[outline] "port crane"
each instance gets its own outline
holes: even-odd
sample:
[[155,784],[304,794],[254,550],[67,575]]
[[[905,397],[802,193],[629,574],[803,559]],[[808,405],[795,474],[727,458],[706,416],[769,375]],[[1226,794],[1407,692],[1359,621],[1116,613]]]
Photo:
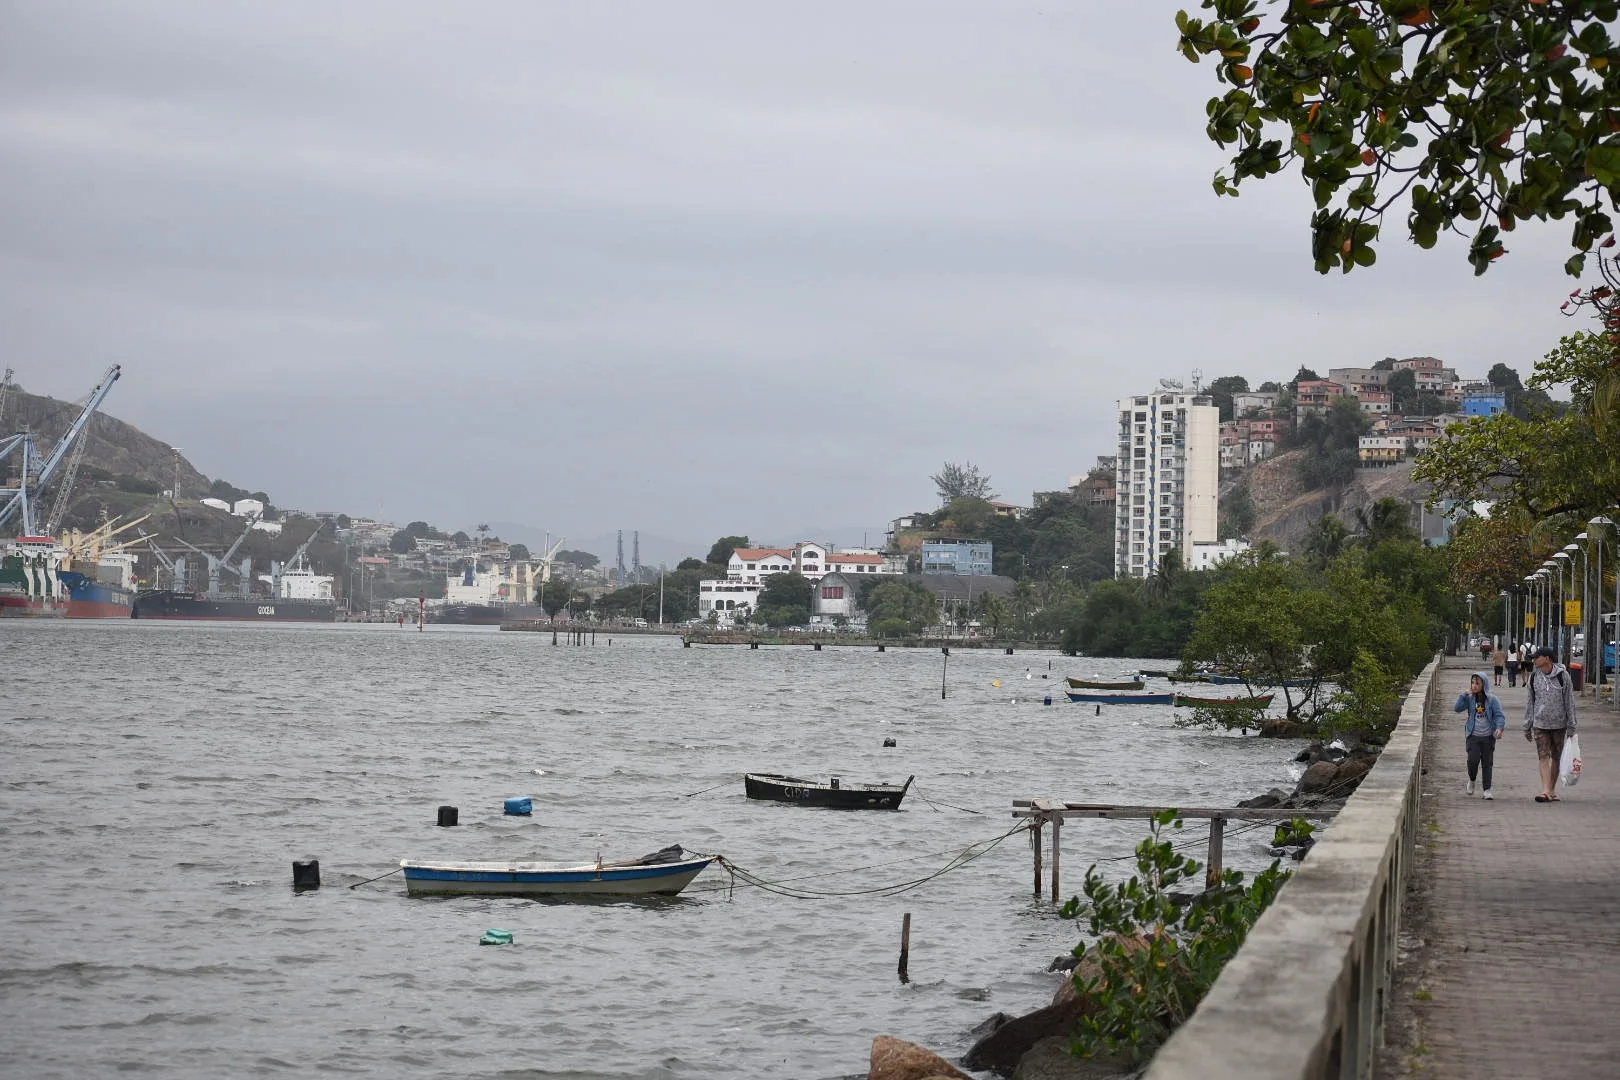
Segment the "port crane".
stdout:
[[325,524],[323,520],[297,548],[289,558],[283,562],[272,561],[272,595],[278,599],[282,598],[282,574],[289,569],[296,569],[310,546]]
[[140,528],[139,535],[144,540],[155,560],[169,575],[170,588],[175,591],[186,591],[186,562],[184,558],[172,559],[158,546],[153,536]]
[[220,572],[222,568],[239,575],[243,595],[251,594],[251,557],[245,558],[239,568],[232,565],[231,560],[253,529],[256,519],[250,520],[247,527],[226,552],[223,556],[217,557],[180,538],[176,538],[178,542],[203,557],[208,567],[208,595],[215,596],[220,595]]
[[7,498],[0,508],[0,526],[20,514],[21,535],[33,535],[34,527],[30,498],[30,475],[33,464],[38,466],[31,479],[36,490],[48,483],[81,438],[91,419],[121,374],[121,365],[114,364],[106,371],[101,380],[90,392],[80,413],[53,448],[49,456],[41,463],[34,445],[34,433],[26,431],[0,441],[0,460],[21,449],[20,481],[17,488],[0,488],[0,498]]

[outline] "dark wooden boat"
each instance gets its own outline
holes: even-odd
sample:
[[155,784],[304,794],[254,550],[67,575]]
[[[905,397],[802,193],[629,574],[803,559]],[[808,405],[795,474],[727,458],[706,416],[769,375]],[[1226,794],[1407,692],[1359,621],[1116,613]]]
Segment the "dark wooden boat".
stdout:
[[1258,696],[1222,698],[1175,694],[1173,704],[1177,707],[1235,707],[1263,709],[1270,705],[1274,696],[1270,694]]
[[1167,705],[1173,703],[1174,694],[1168,693],[1101,692],[1069,690],[1065,693],[1072,702],[1083,703],[1137,704]]
[[1145,682],[1140,680],[1126,681],[1111,681],[1089,680],[1070,677],[1065,678],[1070,688],[1077,689],[1139,691],[1145,689]]
[[870,784],[862,786],[846,786],[835,776],[824,782],[782,775],[749,773],[744,775],[747,798],[843,809],[898,809],[914,778],[909,776],[904,784]]
[[1175,676],[1174,672],[1164,670],[1148,669],[1144,669],[1138,672],[1138,679],[1153,678],[1171,678]]

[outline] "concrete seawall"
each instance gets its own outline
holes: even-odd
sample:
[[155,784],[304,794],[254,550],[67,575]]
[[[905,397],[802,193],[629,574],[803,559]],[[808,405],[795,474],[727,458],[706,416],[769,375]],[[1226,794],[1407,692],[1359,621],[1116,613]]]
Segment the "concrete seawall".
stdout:
[[1414,681],[1394,732],[1381,757],[1312,852],[1258,922],[1194,1014],[1156,1055],[1144,1080],[1299,1080],[1370,1076],[1395,966],[1397,937],[1418,823],[1426,721],[1441,665],[1437,657]]

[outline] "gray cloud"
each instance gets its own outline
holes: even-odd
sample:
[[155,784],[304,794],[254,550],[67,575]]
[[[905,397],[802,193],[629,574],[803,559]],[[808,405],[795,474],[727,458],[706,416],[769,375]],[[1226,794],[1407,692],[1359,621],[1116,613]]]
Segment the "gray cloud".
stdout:
[[1421,254],[1389,238],[1375,273],[1320,278],[1309,269],[1306,192],[1291,178],[1218,201],[1207,183],[1222,158],[1201,130],[1214,75],[1175,54],[1172,9],[1138,4],[847,3],[796,9],[748,3],[381,3],[12,5],[0,46],[0,327],[7,359],[30,389],[77,397],[110,361],[127,365],[108,409],[186,448],[202,469],[301,505],[465,525],[491,517],[584,536],[622,527],[705,541],[723,532],[777,533],[808,521],[870,525],[932,501],[927,476],[946,458],[977,461],[1011,499],[1058,486],[1108,446],[1111,403],[1167,374],[1286,379],[1295,369],[1432,353],[1475,375],[1501,360],[1525,371],[1563,332],[1562,226],[1522,231],[1484,281],[1471,278],[1458,242]]

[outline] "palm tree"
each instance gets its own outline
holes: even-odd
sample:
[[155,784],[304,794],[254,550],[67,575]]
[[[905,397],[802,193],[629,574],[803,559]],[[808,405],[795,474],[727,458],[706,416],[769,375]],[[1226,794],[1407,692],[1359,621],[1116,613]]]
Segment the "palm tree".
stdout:
[[1355,512],[1356,529],[1367,548],[1376,547],[1388,540],[1416,539],[1416,535],[1409,523],[1409,511],[1407,505],[1396,499],[1385,496],[1366,506],[1358,507]]
[[1308,537],[1304,546],[1304,553],[1319,567],[1323,567],[1343,552],[1349,541],[1351,534],[1342,521],[1334,514],[1325,514],[1319,520],[1316,526]]

